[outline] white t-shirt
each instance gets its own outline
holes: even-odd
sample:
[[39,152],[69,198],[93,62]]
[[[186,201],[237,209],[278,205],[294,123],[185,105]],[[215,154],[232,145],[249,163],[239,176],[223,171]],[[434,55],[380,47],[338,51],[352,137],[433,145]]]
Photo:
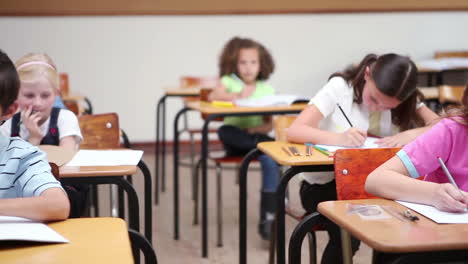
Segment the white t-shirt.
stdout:
[[[337,103],[339,104],[355,128],[368,131],[370,126],[370,113],[366,107],[362,104],[358,104],[353,101],[354,95],[353,87],[346,82],[342,77],[332,77],[327,83],[308,103],[315,105],[324,117],[319,124],[319,128],[323,130],[340,133],[349,129],[350,125],[339,109]],[[379,125],[381,132],[374,135],[382,137],[393,135],[399,132],[399,128],[392,125],[391,118],[391,110],[380,111]],[[334,172],[323,172],[319,173],[303,173],[302,178],[311,184],[324,184],[333,180],[334,176]],[[424,104],[420,103],[417,107],[418,108]]]
[[[61,109],[58,117],[57,124],[59,135],[59,139],[69,136],[74,136],[78,145],[82,139],[82,135],[80,129],[77,117],[74,113],[66,109]],[[12,117],[0,127],[0,133],[6,137],[11,137],[11,127]],[[25,126],[22,123],[20,126],[19,136],[23,139],[27,141],[29,138],[29,132]],[[50,116],[40,127],[41,131],[45,135],[48,131],[50,120]]]

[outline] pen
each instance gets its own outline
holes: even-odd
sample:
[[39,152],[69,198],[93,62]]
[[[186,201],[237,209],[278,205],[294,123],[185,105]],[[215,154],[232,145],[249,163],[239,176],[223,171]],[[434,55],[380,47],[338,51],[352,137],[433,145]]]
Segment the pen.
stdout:
[[437,158],[442,168],[448,179],[451,183],[453,185],[458,189],[459,189],[459,188],[448,169],[445,164],[443,160],[442,161],[441,157],[439,157]]
[[354,127],[353,126],[351,122],[348,118],[347,116],[339,104],[338,102],[337,105],[339,109],[343,115],[346,119],[350,126],[350,127]]
[[312,154],[312,145],[309,143],[305,143],[306,149],[306,156],[311,156]]
[[453,178],[453,177],[449,171],[441,157],[439,157],[437,158],[442,168],[448,179],[451,183],[453,185],[457,188],[462,196],[463,196],[463,194]]
[[282,146],[282,150],[289,156],[291,157],[292,156],[284,146]]
[[415,221],[419,220],[419,217],[411,213],[411,211],[407,209],[408,210],[403,211],[405,212],[400,213],[405,217],[411,221]]

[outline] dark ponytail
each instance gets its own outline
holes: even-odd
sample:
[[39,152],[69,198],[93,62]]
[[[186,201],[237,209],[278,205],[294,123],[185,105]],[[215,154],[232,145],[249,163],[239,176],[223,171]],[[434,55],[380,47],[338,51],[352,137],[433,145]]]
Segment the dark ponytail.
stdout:
[[416,113],[416,106],[423,98],[422,94],[416,89],[417,81],[417,69],[415,65],[409,57],[398,55],[392,53],[379,56],[372,54],[367,55],[357,66],[349,66],[344,72],[331,74],[330,78],[337,76],[344,78],[354,88],[354,102],[361,104],[362,100],[363,89],[365,84],[365,73],[366,67],[370,67],[370,74],[376,85],[377,89],[386,95],[398,99],[401,103],[395,108],[391,110],[392,114],[392,123],[400,128],[402,131],[416,127],[423,126],[424,122]]

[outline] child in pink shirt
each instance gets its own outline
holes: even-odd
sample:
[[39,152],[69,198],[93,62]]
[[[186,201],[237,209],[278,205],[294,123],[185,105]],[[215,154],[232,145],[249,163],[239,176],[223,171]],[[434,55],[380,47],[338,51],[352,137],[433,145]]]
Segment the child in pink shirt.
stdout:
[[[400,150],[396,156],[386,162],[369,175],[366,182],[366,191],[375,195],[386,198],[402,200],[431,205],[443,211],[462,212],[468,207],[468,156],[465,150],[468,146],[468,89],[465,89],[463,100],[464,107],[452,113],[433,127]],[[451,184],[448,178],[442,169],[437,159],[438,157],[442,158],[461,191]],[[424,175],[424,182],[414,179]]]

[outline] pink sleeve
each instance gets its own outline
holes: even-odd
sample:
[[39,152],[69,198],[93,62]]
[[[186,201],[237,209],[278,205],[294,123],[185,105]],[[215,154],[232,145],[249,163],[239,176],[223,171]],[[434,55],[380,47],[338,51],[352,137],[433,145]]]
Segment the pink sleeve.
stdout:
[[[448,119],[444,119],[423,134],[416,138],[414,141],[403,147],[403,155],[399,155],[412,177],[417,177],[424,176],[434,171],[440,167],[437,157],[441,157],[445,161],[447,161],[453,143],[453,139],[449,129],[449,123],[454,121]],[[409,161],[410,161],[417,174],[410,172],[411,169],[407,163]],[[405,161],[405,153],[409,160]]]

